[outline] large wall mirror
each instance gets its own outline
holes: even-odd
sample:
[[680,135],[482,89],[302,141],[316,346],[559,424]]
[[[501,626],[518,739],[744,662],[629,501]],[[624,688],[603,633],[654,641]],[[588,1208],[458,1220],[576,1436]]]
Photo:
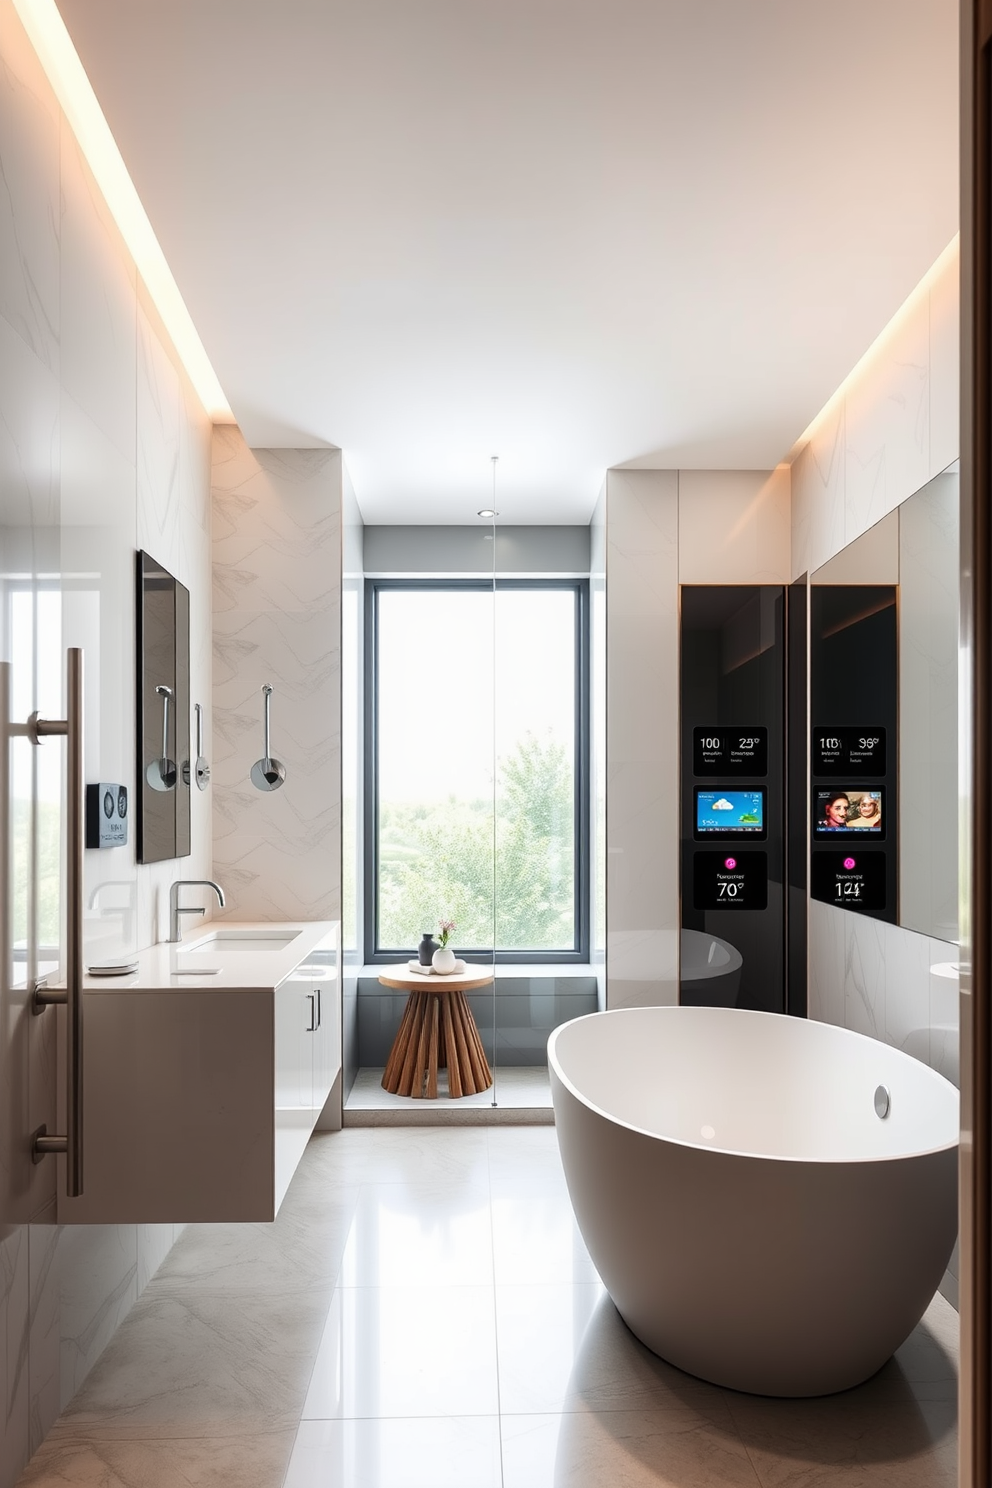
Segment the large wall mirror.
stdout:
[[189,631],[189,591],[146,552],[137,553],[137,694],[136,847],[138,863],[148,863],[190,855]]
[[958,871],[957,854],[959,525],[958,468],[955,463],[811,575],[810,630],[812,895],[948,942],[958,941]]

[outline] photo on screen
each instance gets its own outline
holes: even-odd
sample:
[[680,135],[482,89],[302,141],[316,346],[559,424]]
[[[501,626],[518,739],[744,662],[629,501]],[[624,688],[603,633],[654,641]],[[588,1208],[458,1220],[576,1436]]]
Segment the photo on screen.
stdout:
[[845,837],[862,837],[880,839],[884,837],[883,787],[876,786],[869,788],[825,789],[821,788],[816,791],[814,826],[815,835],[822,838]]
[[763,789],[751,790],[705,790],[697,788],[695,792],[695,823],[694,834],[696,838],[719,837],[737,839],[762,839],[766,836],[765,813],[765,793]]

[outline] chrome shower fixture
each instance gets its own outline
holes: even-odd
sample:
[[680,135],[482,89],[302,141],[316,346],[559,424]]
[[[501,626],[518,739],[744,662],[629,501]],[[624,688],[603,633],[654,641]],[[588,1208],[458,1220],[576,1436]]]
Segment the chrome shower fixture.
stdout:
[[261,688],[264,698],[263,756],[251,766],[250,776],[251,782],[259,791],[270,792],[280,789],[286,778],[286,770],[284,765],[270,754],[270,702],[273,689],[267,682]]

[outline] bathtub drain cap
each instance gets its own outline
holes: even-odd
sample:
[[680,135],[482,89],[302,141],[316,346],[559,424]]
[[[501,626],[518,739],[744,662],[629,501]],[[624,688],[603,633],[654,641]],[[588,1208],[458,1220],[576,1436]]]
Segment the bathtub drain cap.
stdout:
[[890,1092],[885,1086],[880,1084],[877,1087],[874,1094],[874,1110],[879,1119],[884,1119],[888,1116],[890,1107]]

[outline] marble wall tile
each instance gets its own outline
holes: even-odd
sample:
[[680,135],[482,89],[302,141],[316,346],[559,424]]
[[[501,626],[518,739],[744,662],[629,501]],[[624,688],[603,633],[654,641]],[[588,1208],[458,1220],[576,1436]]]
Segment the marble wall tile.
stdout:
[[955,944],[931,938],[929,942],[930,1059],[931,1065],[958,1087],[960,1083],[959,1036],[960,1026],[960,993],[958,977],[950,973],[958,964],[959,947]]
[[[341,621],[342,468],[339,451],[247,450],[239,434],[222,428],[214,439],[214,647],[213,656],[214,762],[213,801],[215,870],[227,893],[231,914],[258,918],[338,917],[341,891],[341,725],[340,721]],[[287,766],[287,781],[277,793],[261,794],[251,785],[248,772],[262,751],[263,683],[272,684],[272,752]]]
[[[904,928],[874,921],[882,930],[881,943],[883,959],[885,1008],[882,1036],[888,1044],[906,1051],[926,1063],[931,1063],[929,983],[930,979],[929,938]],[[853,915],[855,921],[854,934],[866,922]]]
[[56,1205],[53,1201],[28,1226],[28,1240],[30,1285],[29,1354],[29,1448],[34,1453],[61,1409],[60,1357],[61,1291]]
[[[646,996],[642,986],[635,993],[627,983],[654,982],[656,1002],[677,1001],[677,946],[679,919],[678,839],[671,829],[672,803],[678,801],[678,741],[676,723],[678,688],[678,479],[676,471],[610,472],[607,478],[606,527],[606,756],[606,885],[609,916],[606,949],[607,999]],[[661,957],[646,971],[643,947],[652,945]]]
[[30,1397],[29,1364],[29,1317],[30,1281],[28,1226],[18,1225],[8,1229],[0,1229],[0,1407],[3,1411],[0,1460],[0,1488],[12,1488],[29,1455],[29,1419]]
[[788,465],[769,471],[680,471],[678,475],[678,500],[679,582],[685,584],[786,584],[791,579],[790,524],[790,474]]
[[801,448],[790,468],[790,581],[794,581],[810,570],[811,517],[811,498],[810,491],[812,479],[808,469],[812,457],[808,443]]
[[[190,746],[195,749],[195,716],[191,706],[198,702],[203,709],[204,753],[211,766],[215,732],[213,718],[212,538],[210,471],[212,426],[186,383],[180,388],[180,578],[190,591]],[[212,779],[206,791],[191,789],[191,854],[184,867],[190,877],[213,877],[213,792]]]
[[869,363],[845,393],[845,509],[844,542],[850,542],[926,483],[930,473],[929,306],[926,292],[913,294],[874,349]]
[[0,269],[0,313],[44,366],[57,375],[59,366],[60,311],[59,271],[60,251],[59,164],[60,111],[44,73],[9,0],[0,5]]
[[137,1278],[137,1292],[139,1297],[154,1276],[171,1250],[174,1243],[174,1226],[170,1224],[137,1224],[136,1230]]
[[[826,410],[808,442],[801,470],[794,475],[801,478],[802,500],[807,504],[809,515],[808,571],[812,572],[845,545],[845,413],[843,400],[839,399]],[[794,486],[799,485],[794,476]]]
[[32,536],[36,545],[39,540],[39,529],[50,527],[57,531],[59,516],[59,414],[60,396],[58,380],[48,367],[34,354],[7,321],[0,316],[0,406],[4,410],[0,430],[0,515],[4,528],[19,527]]
[[178,577],[181,557],[179,473],[179,414],[180,394],[179,377],[162,344],[155,335],[144,309],[139,307],[137,313],[137,437],[136,470],[137,511],[136,522],[137,546],[149,552],[172,573]]
[[959,249],[956,242],[943,256],[938,273],[931,283],[929,298],[930,364],[930,454],[929,475],[937,475],[960,456],[960,319]]
[[[62,170],[61,264],[62,340],[61,369],[63,389],[132,468],[136,459],[136,273],[116,226],[68,125],[63,122],[61,148]],[[132,492],[132,541],[133,545],[133,496]]]
[[132,1307],[138,1295],[137,1233],[134,1225],[68,1226],[59,1231],[57,1262],[60,1268],[61,1288],[60,1409],[64,1409]]
[[845,1026],[845,963],[846,945],[844,912],[812,899],[809,903],[809,1017],[838,1026]]

